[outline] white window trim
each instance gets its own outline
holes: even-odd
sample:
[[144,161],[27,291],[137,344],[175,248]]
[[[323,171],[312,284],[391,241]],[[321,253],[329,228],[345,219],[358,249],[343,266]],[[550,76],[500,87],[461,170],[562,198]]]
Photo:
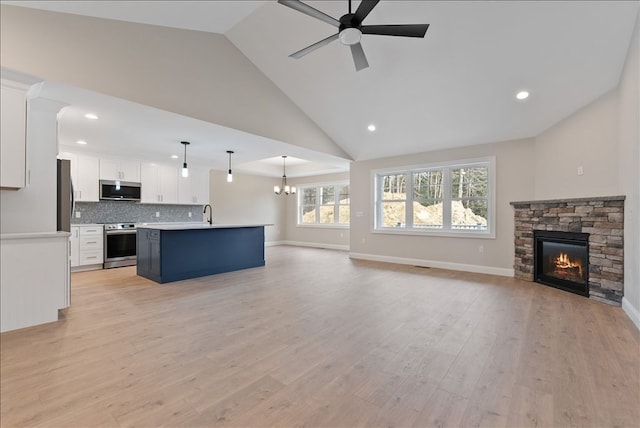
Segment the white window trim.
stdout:
[[[349,229],[350,225],[337,223],[328,224],[320,223],[301,223],[301,213],[300,206],[303,195],[302,188],[336,186],[350,185],[349,180],[341,180],[341,181],[313,183],[297,184],[296,215],[296,227],[305,228],[320,228]],[[316,210],[316,221],[318,220],[319,210]],[[338,201],[338,195],[336,195],[336,201]],[[315,205],[318,207],[321,205],[317,204]],[[348,192],[352,192],[350,188]],[[349,203],[349,211],[351,205]]]
[[[454,237],[489,239],[496,239],[496,157],[491,155],[486,157],[414,165],[384,168],[371,171],[371,182],[373,186],[372,203],[373,221],[370,232],[374,234],[383,234],[425,236]],[[378,218],[381,218],[378,189],[378,176],[388,174],[409,174],[418,170],[472,166],[478,164],[489,164],[488,179],[488,209],[489,215],[488,224],[488,230],[484,231],[452,230],[446,230],[407,228],[377,228]],[[450,224],[450,208],[443,204],[443,224]],[[412,204],[407,204],[406,216],[412,215]],[[445,191],[449,193],[450,179],[444,180]],[[412,181],[409,176],[407,193],[412,186]]]

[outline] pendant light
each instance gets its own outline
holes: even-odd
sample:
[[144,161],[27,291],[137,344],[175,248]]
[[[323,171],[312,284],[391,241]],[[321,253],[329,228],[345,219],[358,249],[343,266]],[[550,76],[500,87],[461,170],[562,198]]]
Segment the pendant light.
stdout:
[[233,180],[233,178],[231,166],[231,155],[235,152],[233,151],[229,151],[228,149],[227,153],[229,156],[229,166],[227,178],[227,182],[231,183]]
[[274,192],[277,196],[283,193],[286,195],[292,194],[296,194],[296,187],[287,185],[286,170],[286,160],[287,156],[283,154],[283,174],[282,179],[281,186],[274,186]]
[[186,158],[186,151],[187,147],[190,143],[191,142],[183,141],[180,143],[184,145],[184,161],[182,171],[182,177],[188,177],[189,175]]

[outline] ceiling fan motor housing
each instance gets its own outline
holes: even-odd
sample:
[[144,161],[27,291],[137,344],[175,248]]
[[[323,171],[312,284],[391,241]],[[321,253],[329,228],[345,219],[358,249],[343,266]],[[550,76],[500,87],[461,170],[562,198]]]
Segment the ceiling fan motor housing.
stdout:
[[339,38],[342,44],[347,45],[353,45],[359,43],[361,39],[362,34],[360,29],[361,23],[355,19],[355,14],[344,14],[340,19],[339,34]]

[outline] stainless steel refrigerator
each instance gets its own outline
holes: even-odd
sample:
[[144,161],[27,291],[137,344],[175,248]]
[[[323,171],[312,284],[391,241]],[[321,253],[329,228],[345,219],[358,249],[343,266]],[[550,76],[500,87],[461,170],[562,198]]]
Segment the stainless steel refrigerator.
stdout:
[[57,231],[63,231],[70,232],[71,219],[73,214],[74,206],[73,187],[71,177],[71,166],[69,160],[59,160],[57,162]]

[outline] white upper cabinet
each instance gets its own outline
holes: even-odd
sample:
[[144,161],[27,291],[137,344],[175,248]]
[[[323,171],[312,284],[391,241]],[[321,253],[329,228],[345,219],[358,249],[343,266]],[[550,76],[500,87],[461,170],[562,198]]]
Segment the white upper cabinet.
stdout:
[[178,177],[178,188],[179,204],[192,204],[203,205],[208,203],[209,197],[209,172],[205,169],[189,168],[189,177]]
[[104,158],[100,158],[100,179],[118,181],[116,180],[131,182],[140,182],[140,162],[124,159]]
[[74,191],[74,197],[76,202],[95,202],[99,201],[99,159],[94,156],[63,152],[57,156],[62,159],[67,159],[71,161],[71,175]]
[[27,93],[28,87],[17,84],[2,79],[0,99],[1,103],[0,108],[1,117],[0,122],[0,188],[17,189],[26,187],[26,123]]
[[141,203],[151,203],[178,204],[178,169],[172,166],[153,163],[142,163],[141,168]]

